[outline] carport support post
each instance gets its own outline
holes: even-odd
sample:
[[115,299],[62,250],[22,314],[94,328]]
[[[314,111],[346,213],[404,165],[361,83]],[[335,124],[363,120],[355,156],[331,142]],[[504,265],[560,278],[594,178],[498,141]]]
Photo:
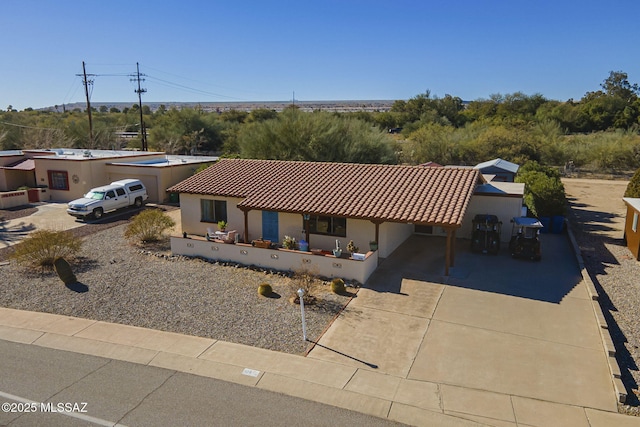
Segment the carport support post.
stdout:
[[244,243],[249,243],[248,238],[248,212],[251,210],[244,208],[240,207],[244,214],[244,234],[243,239]]
[[453,236],[455,235],[455,231],[450,228],[446,228],[446,243],[445,266],[445,275],[448,276],[449,274],[449,270],[450,266],[453,266],[454,250],[453,248],[454,244]]
[[[379,228],[380,224],[384,221],[376,220],[372,220],[372,221],[375,226],[375,241],[378,245],[378,248],[380,248],[379,233]],[[378,256],[378,264],[380,263],[380,259]]]

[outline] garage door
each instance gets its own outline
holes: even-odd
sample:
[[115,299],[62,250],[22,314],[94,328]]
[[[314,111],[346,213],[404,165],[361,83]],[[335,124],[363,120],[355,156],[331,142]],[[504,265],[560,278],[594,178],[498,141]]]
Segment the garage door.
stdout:
[[160,199],[158,190],[157,177],[154,175],[139,175],[133,176],[129,174],[118,174],[110,173],[110,182],[123,179],[137,179],[141,180],[147,189],[147,191],[149,198],[147,202],[158,203],[164,200],[164,196]]

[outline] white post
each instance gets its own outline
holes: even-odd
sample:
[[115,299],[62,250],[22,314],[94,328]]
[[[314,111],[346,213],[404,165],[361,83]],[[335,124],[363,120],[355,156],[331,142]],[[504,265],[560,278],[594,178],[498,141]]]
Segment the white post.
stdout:
[[302,319],[303,339],[305,343],[307,341],[306,326],[305,316],[304,305],[303,297],[305,293],[304,289],[300,288],[297,292],[298,295],[300,300],[301,314]]

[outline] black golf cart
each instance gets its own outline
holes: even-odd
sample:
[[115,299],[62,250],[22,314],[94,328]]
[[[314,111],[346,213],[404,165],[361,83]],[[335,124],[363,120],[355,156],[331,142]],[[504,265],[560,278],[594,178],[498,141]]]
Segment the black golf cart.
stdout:
[[539,220],[535,218],[521,217],[516,217],[512,219],[513,226],[512,235],[509,245],[509,249],[513,258],[526,258],[537,261],[541,259],[541,248],[539,236],[540,230],[543,226]]
[[498,220],[497,216],[488,214],[477,214],[472,221],[473,232],[472,230],[471,249],[474,252],[483,253],[498,254],[500,247],[500,239],[502,222]]

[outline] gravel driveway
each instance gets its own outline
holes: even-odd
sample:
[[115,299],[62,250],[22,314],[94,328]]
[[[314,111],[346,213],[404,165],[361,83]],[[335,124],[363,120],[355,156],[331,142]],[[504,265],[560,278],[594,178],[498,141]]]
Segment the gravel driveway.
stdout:
[[[307,348],[302,339],[300,306],[290,302],[289,297],[298,287],[293,280],[282,275],[232,266],[225,266],[201,260],[170,256],[167,243],[150,251],[133,246],[122,237],[127,221],[123,220],[109,224],[88,225],[72,230],[79,235],[86,235],[79,259],[71,264],[79,281],[89,289],[85,292],[78,292],[68,289],[53,272],[28,271],[12,262],[1,265],[0,306],[18,309],[45,312],[137,326],[216,339],[290,353],[304,353]],[[315,305],[306,305],[307,332],[309,339],[316,340],[350,299],[350,295],[334,295],[327,284],[320,284],[314,293],[319,298]],[[257,294],[258,285],[264,282],[270,283],[276,295],[270,299]],[[8,258],[9,249],[0,254],[0,260]]]

